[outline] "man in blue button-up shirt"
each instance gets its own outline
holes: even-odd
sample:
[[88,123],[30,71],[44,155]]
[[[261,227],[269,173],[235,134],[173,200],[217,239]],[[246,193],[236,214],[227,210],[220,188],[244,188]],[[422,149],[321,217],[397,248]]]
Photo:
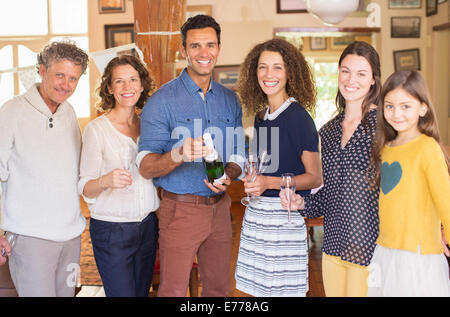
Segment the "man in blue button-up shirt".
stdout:
[[[161,284],[158,291],[158,296],[186,296],[190,270],[195,256],[197,253],[203,288],[202,296],[227,296],[229,287],[229,273],[231,250],[231,224],[229,210],[231,199],[224,192],[233,180],[241,174],[245,151],[245,140],[242,125],[242,112],[236,93],[211,80],[211,76],[220,51],[220,27],[212,17],[200,15],[187,20],[181,29],[183,43],[180,49],[189,64],[180,76],[163,86],[149,98],[141,116],[141,133],[138,160],[141,174],[146,178],[154,178],[155,185],[162,188],[161,194],[162,198],[159,214],[160,234],[159,238],[161,273]],[[203,144],[202,134],[209,131],[214,137],[214,146],[224,160],[226,177],[222,180],[222,184],[208,182],[202,160],[211,150]]]

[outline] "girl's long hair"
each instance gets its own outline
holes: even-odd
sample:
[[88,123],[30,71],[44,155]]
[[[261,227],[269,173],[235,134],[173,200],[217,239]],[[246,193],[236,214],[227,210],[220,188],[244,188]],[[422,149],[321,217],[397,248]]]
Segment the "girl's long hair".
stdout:
[[420,132],[435,139],[442,149],[447,165],[448,170],[450,174],[450,161],[446,151],[440,141],[438,125],[434,108],[432,104],[427,86],[424,79],[418,71],[406,71],[404,70],[395,72],[388,78],[383,86],[380,97],[380,101],[378,105],[377,116],[377,127],[371,155],[374,181],[374,184],[380,185],[381,155],[381,151],[386,144],[396,138],[398,132],[384,119],[384,103],[386,95],[391,91],[399,87],[403,89],[410,95],[421,103],[427,105],[428,109],[426,113],[423,117],[419,117],[418,126]]

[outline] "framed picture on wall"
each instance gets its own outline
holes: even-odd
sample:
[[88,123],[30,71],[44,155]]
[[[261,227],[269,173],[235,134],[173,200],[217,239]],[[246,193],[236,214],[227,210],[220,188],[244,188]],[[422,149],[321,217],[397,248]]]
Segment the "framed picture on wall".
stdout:
[[99,13],[118,13],[125,12],[125,0],[98,0]]
[[213,80],[232,90],[236,90],[236,86],[239,75],[239,71],[240,65],[228,65],[226,66],[217,66],[214,68],[213,75]]
[[277,13],[305,13],[307,12],[306,1],[302,0],[277,0]]
[[420,52],[418,47],[414,49],[401,50],[395,51],[393,52],[394,58],[394,63],[395,71],[404,70],[420,70]]
[[391,17],[391,38],[420,38],[421,17],[417,16],[403,16],[399,17]]
[[310,49],[313,50],[325,50],[327,47],[327,42],[326,44],[327,38],[325,37],[310,37]]
[[437,14],[438,7],[436,6],[438,5],[437,0],[426,0],[426,16],[431,16]]
[[331,40],[331,48],[334,49],[343,49],[355,40],[355,35],[344,35],[346,36],[332,37]]
[[105,48],[108,48],[120,46],[133,43],[134,41],[134,24],[114,24],[110,25],[104,25],[105,31]]
[[389,9],[416,9],[421,8],[421,0],[389,0]]

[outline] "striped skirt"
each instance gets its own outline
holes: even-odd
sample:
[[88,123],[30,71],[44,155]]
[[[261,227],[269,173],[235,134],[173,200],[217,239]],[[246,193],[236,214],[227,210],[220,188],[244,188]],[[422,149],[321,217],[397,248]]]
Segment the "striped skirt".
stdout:
[[287,211],[282,209],[279,198],[273,197],[253,197],[251,203],[246,209],[241,231],[240,246],[235,275],[236,281],[236,288],[248,294],[259,297],[305,296],[308,289],[308,257],[306,228],[303,217],[296,211],[291,212],[291,220],[296,224],[292,226],[285,226],[288,219]]

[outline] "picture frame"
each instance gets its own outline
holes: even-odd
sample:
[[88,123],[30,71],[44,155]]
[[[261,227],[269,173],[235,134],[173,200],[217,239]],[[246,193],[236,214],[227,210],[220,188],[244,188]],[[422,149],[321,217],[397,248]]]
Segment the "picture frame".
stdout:
[[422,0],[389,0],[389,9],[420,9],[422,5],[421,4]]
[[419,70],[421,69],[420,58],[420,52],[419,48],[413,48],[415,49],[410,49],[394,51],[393,53],[394,59],[394,65],[395,71],[404,70]]
[[134,43],[135,36],[134,31],[134,24],[111,24],[104,26],[105,34],[105,48],[115,47],[124,45]]
[[438,4],[437,0],[425,0],[426,2],[426,15],[427,17],[430,16],[437,14],[438,8]]
[[327,46],[327,38],[325,37],[310,37],[310,50],[326,50]]
[[125,4],[125,0],[98,0],[98,4],[99,12],[100,14],[107,13],[122,13],[126,11]]
[[237,82],[239,75],[239,73],[240,65],[226,65],[222,66],[216,66],[213,71],[213,80],[218,83],[234,91],[236,90],[237,86]]
[[331,39],[331,43],[330,47],[333,49],[339,49],[339,50],[343,49],[349,45],[351,43],[355,41],[355,35],[343,35],[345,36],[336,37],[332,37]]
[[210,16],[212,16],[212,5],[188,5],[186,8],[186,20],[190,17],[192,17],[199,14],[204,14]]
[[398,17],[391,17],[391,38],[420,38],[421,24],[421,16],[400,16]]
[[291,13],[307,13],[306,1],[302,0],[277,0],[277,12],[278,14]]

